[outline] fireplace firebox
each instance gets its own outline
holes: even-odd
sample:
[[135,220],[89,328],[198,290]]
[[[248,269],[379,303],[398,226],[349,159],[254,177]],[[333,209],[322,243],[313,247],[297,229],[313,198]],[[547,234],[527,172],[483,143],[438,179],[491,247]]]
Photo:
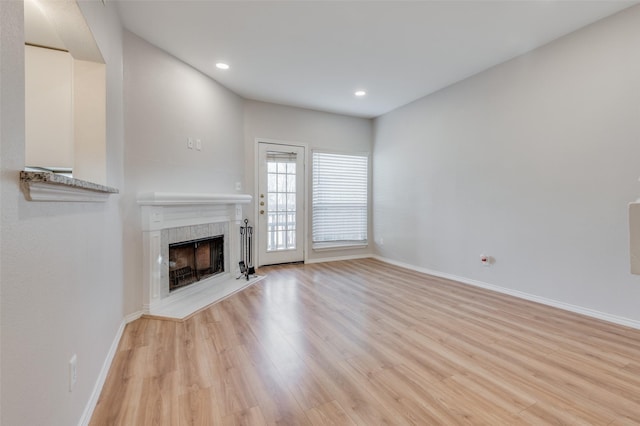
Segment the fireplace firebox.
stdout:
[[224,235],[211,237],[169,244],[169,291],[175,290],[209,277],[224,272]]

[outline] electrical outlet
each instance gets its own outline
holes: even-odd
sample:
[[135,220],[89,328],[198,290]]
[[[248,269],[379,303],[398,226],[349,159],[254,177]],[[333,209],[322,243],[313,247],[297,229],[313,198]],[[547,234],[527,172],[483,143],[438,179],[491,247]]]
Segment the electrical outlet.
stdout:
[[236,182],[235,185],[235,189],[236,191],[240,191],[242,190],[242,186],[241,182]]
[[69,362],[69,392],[72,392],[74,388],[77,381],[77,356],[75,353],[71,358]]

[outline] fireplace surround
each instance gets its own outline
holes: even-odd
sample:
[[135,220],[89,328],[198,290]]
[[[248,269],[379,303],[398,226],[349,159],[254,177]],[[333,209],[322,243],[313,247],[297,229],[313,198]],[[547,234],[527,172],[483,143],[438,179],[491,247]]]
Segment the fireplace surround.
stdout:
[[[251,196],[243,194],[190,194],[155,192],[139,194],[137,203],[141,206],[143,251],[143,313],[154,315],[169,304],[177,302],[182,298],[201,289],[235,277],[238,262],[239,244],[239,228],[243,216],[242,205],[251,202]],[[176,281],[176,260],[171,258],[169,252],[170,246],[179,247],[219,239],[217,243],[222,245],[222,255],[210,260],[215,264],[200,268],[198,273],[196,263],[180,266],[192,270],[182,269],[183,276],[177,278],[179,284],[202,273],[201,279],[195,281],[188,286],[178,285],[172,288],[171,281]],[[215,270],[215,273],[205,274],[205,269]],[[186,277],[190,272],[191,278]]]

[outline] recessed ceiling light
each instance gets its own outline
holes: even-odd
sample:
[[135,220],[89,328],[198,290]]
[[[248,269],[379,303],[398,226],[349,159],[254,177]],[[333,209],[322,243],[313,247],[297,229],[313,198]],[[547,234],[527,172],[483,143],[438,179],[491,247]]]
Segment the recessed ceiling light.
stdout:
[[222,62],[218,62],[217,64],[216,62],[216,67],[223,70],[226,70],[230,68],[228,64]]
[[366,95],[366,92],[361,90],[354,92],[355,96],[361,97]]

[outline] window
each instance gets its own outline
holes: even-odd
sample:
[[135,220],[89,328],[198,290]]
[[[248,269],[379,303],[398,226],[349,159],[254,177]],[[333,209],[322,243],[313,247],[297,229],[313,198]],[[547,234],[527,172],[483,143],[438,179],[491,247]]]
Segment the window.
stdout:
[[368,181],[368,155],[346,155],[314,151],[312,165],[312,239],[314,248],[333,247],[367,244]]
[[267,251],[296,250],[296,209],[297,205],[296,166],[297,154],[267,151],[267,232]]

